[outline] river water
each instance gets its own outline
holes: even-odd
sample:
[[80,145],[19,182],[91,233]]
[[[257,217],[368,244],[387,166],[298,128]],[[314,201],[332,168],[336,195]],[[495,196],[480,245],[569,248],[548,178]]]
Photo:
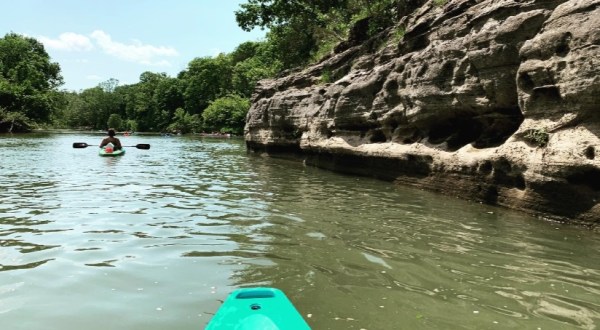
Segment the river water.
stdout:
[[455,199],[365,178],[342,175],[308,167],[299,163],[246,154],[243,140],[190,137],[122,136],[123,144],[151,143],[149,151],[129,147],[122,158],[97,157],[97,148],[72,149],[72,142],[99,143],[100,135],[0,135],[0,329],[128,329],[203,329],[229,292],[238,287],[271,286],[283,289],[313,329],[595,329],[600,327],[600,234],[583,229],[547,222],[512,211]]

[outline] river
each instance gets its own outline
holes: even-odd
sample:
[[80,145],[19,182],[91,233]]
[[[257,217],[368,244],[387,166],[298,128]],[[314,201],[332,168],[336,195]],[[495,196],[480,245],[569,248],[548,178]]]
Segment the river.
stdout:
[[72,149],[72,142],[99,143],[100,135],[50,134],[0,135],[0,328],[9,330],[26,329],[128,329],[203,329],[229,292],[238,287],[271,286],[283,289],[313,329],[363,329],[367,330],[408,329],[597,329],[600,325],[600,234],[583,229],[544,221],[512,211],[398,186],[368,178],[348,176],[304,166],[300,163],[247,154],[243,140],[188,137],[133,136],[120,138],[124,145],[151,143],[150,151],[129,147],[122,158],[97,157],[97,148]]

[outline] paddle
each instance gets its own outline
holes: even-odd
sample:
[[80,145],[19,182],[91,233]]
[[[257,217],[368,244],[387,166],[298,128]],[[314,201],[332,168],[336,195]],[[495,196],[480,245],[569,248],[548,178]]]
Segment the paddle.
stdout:
[[[134,147],[138,149],[143,149],[147,150],[150,149],[150,144],[138,144],[134,146],[122,146],[125,147]],[[86,148],[89,146],[94,146],[86,143],[76,142],[77,143],[73,143],[73,148]]]

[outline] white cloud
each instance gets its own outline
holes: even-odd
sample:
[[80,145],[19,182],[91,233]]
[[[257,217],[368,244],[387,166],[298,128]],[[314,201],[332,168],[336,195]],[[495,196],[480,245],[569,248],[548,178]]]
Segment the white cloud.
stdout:
[[147,45],[138,40],[133,40],[133,43],[127,44],[113,41],[111,36],[101,30],[96,30],[90,36],[105,53],[127,61],[139,63],[140,64],[156,66],[170,66],[171,64],[162,57],[171,57],[179,55],[176,49],[170,47]]
[[45,47],[52,49],[67,51],[91,51],[94,47],[90,40],[87,36],[71,32],[67,32],[62,34],[56,39],[52,39],[44,36],[38,37],[39,41],[43,43]]
[[[46,48],[56,50],[77,52],[86,51],[90,51],[94,49],[101,49],[104,53],[122,60],[128,61],[150,66],[173,66],[166,58],[180,55],[175,48],[145,44],[138,40],[134,40],[127,44],[119,42],[113,40],[111,36],[102,30],[96,30],[88,36],[71,32],[61,33],[57,39],[41,36],[37,39],[43,43]],[[87,63],[87,60],[75,60],[79,63]]]

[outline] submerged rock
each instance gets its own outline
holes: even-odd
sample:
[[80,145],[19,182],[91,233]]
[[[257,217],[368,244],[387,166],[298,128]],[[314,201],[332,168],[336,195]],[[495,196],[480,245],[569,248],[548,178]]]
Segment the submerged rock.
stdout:
[[593,225],[600,222],[600,163],[596,157],[596,150],[600,150],[600,121],[598,115],[600,100],[600,0],[453,0],[440,7],[428,2],[401,21],[404,37],[397,41],[397,30],[386,31],[387,35],[339,51],[316,65],[280,78],[262,81],[258,84],[247,120],[245,138],[249,150],[277,155],[292,155],[304,160],[307,164],[342,172],[366,175],[464,198],[509,207],[548,218]]

